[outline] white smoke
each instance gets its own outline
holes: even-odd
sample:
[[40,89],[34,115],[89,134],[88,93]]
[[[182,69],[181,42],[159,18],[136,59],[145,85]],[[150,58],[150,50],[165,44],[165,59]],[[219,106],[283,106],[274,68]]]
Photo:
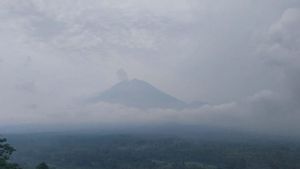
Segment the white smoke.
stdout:
[[121,69],[120,68],[117,72],[117,76],[119,81],[128,81],[128,79],[129,79],[127,74],[125,70]]

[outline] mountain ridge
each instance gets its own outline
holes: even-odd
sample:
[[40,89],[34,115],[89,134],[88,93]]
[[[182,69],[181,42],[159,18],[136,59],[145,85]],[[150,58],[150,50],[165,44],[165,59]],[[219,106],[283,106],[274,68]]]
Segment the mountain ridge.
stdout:
[[124,80],[116,84],[107,90],[101,93],[97,96],[91,99],[92,102],[104,102],[120,104],[132,107],[143,108],[147,109],[150,108],[175,108],[173,109],[184,108],[186,105],[186,103],[170,95],[155,87],[149,83],[145,81],[137,79],[130,80]]

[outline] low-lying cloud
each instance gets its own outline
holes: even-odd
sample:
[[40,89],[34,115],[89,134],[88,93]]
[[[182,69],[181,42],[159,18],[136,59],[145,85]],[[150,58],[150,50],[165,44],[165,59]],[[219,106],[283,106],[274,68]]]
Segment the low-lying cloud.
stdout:
[[[272,133],[297,135],[300,128],[299,122],[300,118],[300,50],[300,4],[294,1],[246,1],[242,3],[236,0],[213,2],[205,0],[200,2],[192,0],[182,1],[137,1],[133,0],[123,1],[67,1],[69,0],[45,2],[33,0],[27,1],[1,1],[0,52],[0,125],[36,124],[41,125],[72,125],[83,126],[89,124],[150,124],[171,122],[186,124],[195,124]],[[199,107],[179,110],[167,109],[141,109],[107,103],[85,104],[81,101],[108,88],[119,80],[128,80],[127,72],[133,77],[145,80],[165,91],[187,101],[198,100],[209,103]],[[272,2],[274,8],[268,8]],[[175,7],[169,7],[171,2]],[[115,77],[116,70],[119,77]]]

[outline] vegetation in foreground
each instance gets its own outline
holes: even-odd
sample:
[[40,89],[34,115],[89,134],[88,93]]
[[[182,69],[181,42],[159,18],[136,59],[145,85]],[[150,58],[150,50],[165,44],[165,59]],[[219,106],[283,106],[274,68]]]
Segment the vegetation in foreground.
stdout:
[[[49,164],[50,168],[65,169],[142,169],[300,169],[300,144],[296,142],[270,141],[238,140],[225,140],[191,139],[174,137],[115,135],[46,135],[24,135],[11,137],[12,143],[18,150],[13,159],[19,163],[23,168],[28,169],[32,168],[41,161],[45,161]],[[47,169],[43,165],[39,165],[39,169]]]
[[[5,138],[1,138],[0,136],[0,169],[22,169],[18,164],[10,161],[11,156],[15,150],[11,145],[7,143],[7,139]],[[43,162],[36,166],[36,169],[49,169],[48,165],[45,163]]]

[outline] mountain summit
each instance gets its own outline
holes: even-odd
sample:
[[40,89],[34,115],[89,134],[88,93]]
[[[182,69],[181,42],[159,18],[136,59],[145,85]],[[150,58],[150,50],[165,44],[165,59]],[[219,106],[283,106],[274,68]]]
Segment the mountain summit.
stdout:
[[115,103],[133,107],[142,108],[183,108],[186,104],[182,101],[156,88],[150,84],[144,81],[136,79],[131,80],[125,80],[120,82],[109,89],[105,91],[99,95],[91,99],[94,102],[102,101],[103,102]]

